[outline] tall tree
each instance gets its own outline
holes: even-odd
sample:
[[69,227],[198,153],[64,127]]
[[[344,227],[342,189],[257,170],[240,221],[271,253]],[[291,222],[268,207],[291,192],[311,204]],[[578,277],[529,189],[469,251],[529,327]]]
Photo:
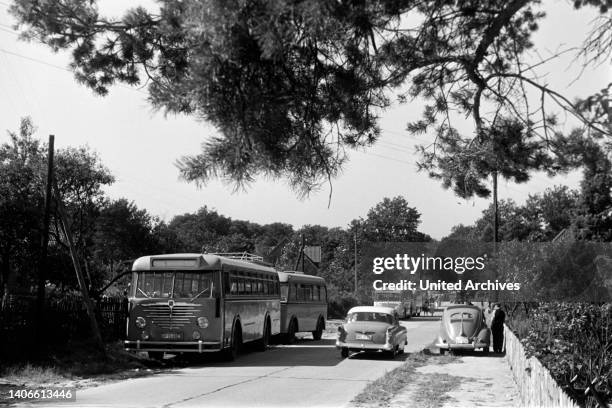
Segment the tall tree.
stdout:
[[[387,91],[399,91],[400,102],[420,98],[428,102],[421,119],[409,125],[409,130],[418,133],[434,128],[437,137],[432,146],[438,150],[475,140],[478,144],[491,139],[488,130],[496,127],[498,116],[524,124],[526,137],[535,134],[547,141],[555,127],[551,104],[574,115],[591,129],[607,132],[597,117],[585,117],[586,111],[546,84],[538,72],[548,60],[529,62],[526,53],[534,47],[532,36],[544,14],[537,0],[444,1],[345,1],[325,2],[285,0],[273,1],[165,0],[157,13],[134,7],[120,19],[108,19],[99,14],[95,0],[60,0],[46,3],[35,0],[15,0],[11,10],[26,37],[34,38],[56,50],[71,49],[76,79],[102,95],[118,80],[133,85],[148,80],[151,104],[159,109],[190,114],[215,124],[221,135],[206,142],[200,155],[183,158],[180,162],[182,174],[188,179],[205,182],[214,177],[227,178],[241,185],[260,175],[287,178],[297,191],[305,193],[337,175],[346,159],[346,149],[374,144],[379,134],[377,115],[392,102]],[[450,119],[456,114],[472,118],[475,132],[460,136]],[[598,7],[605,17],[607,0],[575,2],[576,7]],[[539,94],[538,103],[530,103],[530,91]]]
[[369,241],[378,242],[417,242],[428,241],[432,238],[418,231],[418,227],[421,215],[416,208],[410,206],[406,199],[401,196],[391,198],[386,197],[380,202],[368,211],[367,217],[361,224],[364,239]]
[[[30,118],[23,118],[18,132],[9,132],[10,142],[0,145],[0,263],[1,277],[4,293],[8,293],[10,284],[15,289],[28,291],[34,282],[32,275],[36,257],[36,243],[40,241],[44,189],[43,185],[46,175],[46,147],[34,138],[35,128]],[[57,150],[55,158],[55,176],[62,198],[69,213],[71,228],[79,253],[88,255],[92,245],[93,225],[103,196],[102,187],[113,182],[113,177],[101,163],[97,155],[85,148],[67,148]],[[53,217],[49,255],[50,259],[47,277],[51,282],[70,285],[74,284],[75,280],[70,268],[63,267],[63,262],[69,264],[65,238],[59,232],[57,217]]]

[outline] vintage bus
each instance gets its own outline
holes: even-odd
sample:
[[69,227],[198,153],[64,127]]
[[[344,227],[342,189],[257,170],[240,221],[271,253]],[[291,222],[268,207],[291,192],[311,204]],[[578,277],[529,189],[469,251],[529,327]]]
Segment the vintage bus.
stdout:
[[423,310],[423,294],[417,291],[387,290],[373,290],[373,305],[376,306],[389,307],[394,308],[400,317],[407,318],[419,316]]
[[281,336],[286,343],[294,341],[296,332],[311,332],[314,340],[320,340],[327,320],[327,294],[325,280],[320,277],[293,271],[278,272],[280,284],[281,320],[280,328]]
[[279,277],[276,270],[263,264],[259,258],[251,256],[238,258],[221,254],[173,254],[140,257],[133,264],[125,349],[136,351],[147,351],[150,357],[158,359],[163,358],[165,352],[178,353],[198,353],[223,351],[228,359],[234,359],[244,342],[255,342],[259,350],[266,350],[271,336],[279,334],[281,314]]

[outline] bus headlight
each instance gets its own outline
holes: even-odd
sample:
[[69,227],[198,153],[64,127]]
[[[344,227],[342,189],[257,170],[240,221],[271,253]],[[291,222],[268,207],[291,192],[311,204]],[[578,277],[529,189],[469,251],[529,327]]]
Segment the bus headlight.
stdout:
[[145,318],[138,316],[135,321],[135,326],[136,324],[137,328],[142,329],[146,326],[146,322]]
[[150,336],[148,332],[144,331],[145,332],[142,332],[141,336],[142,340],[148,340]]
[[197,320],[197,325],[201,328],[206,328],[209,326],[209,322],[207,318],[208,317],[199,317]]

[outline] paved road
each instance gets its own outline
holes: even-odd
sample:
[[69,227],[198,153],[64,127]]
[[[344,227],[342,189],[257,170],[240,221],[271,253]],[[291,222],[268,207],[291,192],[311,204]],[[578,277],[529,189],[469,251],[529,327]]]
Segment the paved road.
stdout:
[[[404,357],[391,360],[378,356],[356,354],[347,359],[341,359],[339,351],[335,349],[333,335],[318,341],[303,339],[292,345],[275,346],[263,353],[251,352],[241,356],[234,362],[204,362],[149,377],[129,380],[77,391],[77,406],[82,407],[150,407],[176,408],[189,407],[234,407],[309,406],[341,407],[345,405],[370,382],[402,363]],[[408,328],[408,345],[404,351],[408,353],[421,350],[432,342],[438,330],[439,321],[429,320],[410,320],[402,323]]]

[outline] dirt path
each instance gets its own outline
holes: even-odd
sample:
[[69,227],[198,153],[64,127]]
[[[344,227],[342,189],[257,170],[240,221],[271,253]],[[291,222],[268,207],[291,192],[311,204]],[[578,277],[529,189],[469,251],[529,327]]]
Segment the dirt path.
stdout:
[[394,408],[407,407],[442,407],[446,408],[457,407],[516,407],[519,402],[517,388],[512,378],[510,369],[504,357],[467,355],[459,358],[456,362],[440,365],[429,365],[417,368],[418,380],[407,387],[391,401],[390,406]]

